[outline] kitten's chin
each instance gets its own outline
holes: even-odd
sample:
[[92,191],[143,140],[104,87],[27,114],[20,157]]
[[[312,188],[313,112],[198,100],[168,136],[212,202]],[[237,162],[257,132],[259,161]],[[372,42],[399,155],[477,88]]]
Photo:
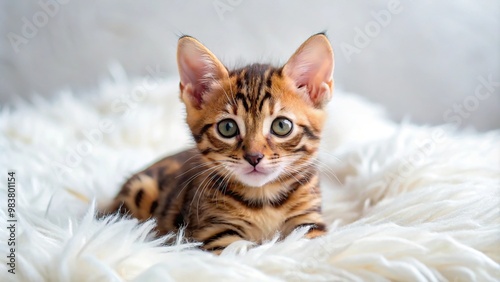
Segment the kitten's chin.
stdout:
[[279,176],[279,172],[275,171],[276,172],[267,173],[252,171],[253,172],[239,174],[237,178],[243,184],[250,187],[255,188],[259,188],[273,181]]

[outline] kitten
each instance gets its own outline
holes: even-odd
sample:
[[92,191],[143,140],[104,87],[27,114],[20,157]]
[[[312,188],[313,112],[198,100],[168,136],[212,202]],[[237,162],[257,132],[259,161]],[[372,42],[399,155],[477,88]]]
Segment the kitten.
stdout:
[[160,234],[176,231],[185,226],[187,237],[203,243],[201,248],[218,253],[232,242],[243,239],[259,243],[272,238],[279,231],[282,238],[298,227],[310,226],[307,237],[312,238],[323,234],[327,231],[321,215],[321,200],[319,184],[319,173],[315,165],[320,138],[326,114],[324,108],[331,96],[333,85],[333,51],[325,34],[317,34],[305,41],[283,67],[277,68],[269,65],[255,64],[229,71],[210,51],[194,38],[185,35],[179,39],[177,57],[180,76],[180,96],[186,107],[188,124],[197,147],[163,159],[131,177],[123,186],[111,208],[143,220],[154,217]]

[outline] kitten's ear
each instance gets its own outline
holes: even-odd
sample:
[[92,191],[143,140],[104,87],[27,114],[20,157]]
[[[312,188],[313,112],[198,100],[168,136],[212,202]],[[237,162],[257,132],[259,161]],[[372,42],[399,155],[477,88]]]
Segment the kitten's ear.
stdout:
[[288,61],[283,68],[283,73],[294,81],[296,87],[306,92],[313,105],[320,108],[326,104],[330,99],[333,88],[333,81],[334,57],[332,48],[327,38],[324,34],[316,34],[304,42],[297,50]]
[[181,99],[186,103],[189,101],[195,108],[200,109],[204,100],[206,94],[214,80],[215,80],[228,76],[227,70],[222,63],[218,60],[214,54],[194,38],[187,36],[183,36],[178,40],[177,58],[180,80]]

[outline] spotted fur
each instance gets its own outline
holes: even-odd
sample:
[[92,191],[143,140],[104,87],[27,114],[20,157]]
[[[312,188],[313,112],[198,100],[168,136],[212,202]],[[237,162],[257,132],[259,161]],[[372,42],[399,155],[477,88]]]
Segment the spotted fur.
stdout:
[[[131,177],[123,186],[111,208],[143,220],[153,217],[157,219],[159,234],[178,231],[181,227],[186,227],[186,236],[203,243],[203,249],[218,252],[234,241],[244,239],[259,243],[273,237],[278,231],[283,237],[300,226],[310,226],[308,237],[313,238],[327,231],[321,215],[321,193],[316,158],[325,116],[324,105],[330,99],[332,87],[333,55],[329,42],[322,33],[308,39],[283,67],[260,64],[253,64],[239,69],[228,71],[210,51],[193,38],[184,36],[179,40],[178,59],[181,79],[180,90],[181,99],[186,105],[187,121],[196,144],[195,148],[165,158]],[[223,137],[220,127],[223,120],[234,121],[221,129],[233,130],[237,125],[237,134],[229,138]],[[287,135],[278,136],[273,128],[287,129],[287,123],[274,122],[282,117],[290,121],[291,129]]]

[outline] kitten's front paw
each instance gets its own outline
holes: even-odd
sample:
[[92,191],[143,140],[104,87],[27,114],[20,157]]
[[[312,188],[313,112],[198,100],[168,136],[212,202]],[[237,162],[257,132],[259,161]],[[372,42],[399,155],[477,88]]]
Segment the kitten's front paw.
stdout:
[[327,232],[326,225],[323,223],[318,223],[311,225],[311,226],[308,232],[305,236],[310,239],[325,235]]
[[318,230],[310,230],[305,236],[310,239],[312,239],[327,234],[327,232],[326,231]]
[[216,249],[212,250],[205,250],[217,256],[219,256],[222,252],[224,249]]

